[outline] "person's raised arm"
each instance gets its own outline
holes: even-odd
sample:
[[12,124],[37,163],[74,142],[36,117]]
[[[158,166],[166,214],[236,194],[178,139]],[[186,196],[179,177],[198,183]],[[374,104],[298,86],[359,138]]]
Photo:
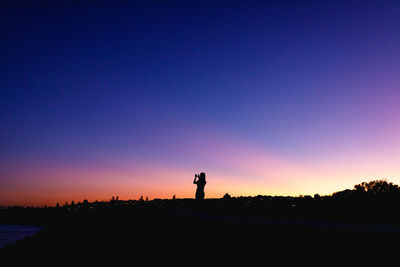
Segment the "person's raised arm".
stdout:
[[197,184],[196,177],[197,179],[197,175],[196,174],[193,182],[195,184]]

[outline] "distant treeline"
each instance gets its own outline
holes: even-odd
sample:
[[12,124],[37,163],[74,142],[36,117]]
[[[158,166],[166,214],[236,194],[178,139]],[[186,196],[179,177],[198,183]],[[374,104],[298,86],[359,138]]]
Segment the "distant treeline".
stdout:
[[[308,195],[300,195],[296,197],[288,196],[268,196],[264,195],[232,197],[227,192],[221,199],[224,200],[243,200],[253,204],[260,200],[270,200],[286,202],[301,199],[331,199],[358,200],[356,199],[363,200],[367,199],[382,200],[400,197],[400,187],[397,185],[387,181],[386,179],[381,179],[368,182],[363,182],[354,186],[354,188],[336,192],[331,195],[323,196],[316,194],[314,196]],[[105,201],[98,201],[90,202],[86,199],[82,202],[71,201],[70,203],[66,202],[64,205],[56,204],[55,208],[73,209],[86,208],[90,208],[95,209],[101,207],[113,207],[117,205],[138,206],[142,206],[145,201],[147,206],[161,206],[179,203],[190,203],[194,201],[194,199],[176,199],[175,195],[170,199],[160,199],[158,198],[151,200],[142,196],[137,200],[120,200],[118,196],[114,196],[110,199]],[[0,206],[0,210],[15,209],[43,209],[54,208],[50,206],[38,207],[30,207],[17,205],[8,207]],[[205,199],[205,202],[215,201],[220,199]]]
[[73,201],[62,206],[50,207],[23,207],[19,206],[7,207],[0,207],[0,223],[22,224],[35,224],[44,225],[67,220],[78,220],[91,217],[104,220],[111,218],[135,219],[144,213],[165,212],[173,212],[185,210],[194,210],[204,212],[208,214],[248,216],[325,219],[332,220],[377,220],[394,223],[400,223],[397,213],[398,206],[400,199],[400,187],[383,179],[358,184],[352,189],[336,192],[329,196],[321,196],[317,194],[313,196],[300,196],[296,197],[286,196],[266,196],[262,195],[254,196],[231,197],[227,192],[221,199],[206,199],[200,202],[193,199],[157,199],[149,200],[142,197],[138,200],[120,200],[117,196],[108,201],[85,201],[76,203]]
[[384,179],[380,179],[382,180],[378,180],[367,182],[365,182],[355,185],[353,190],[348,189],[346,190],[333,193],[332,197],[336,198],[349,199],[358,199],[363,200],[367,198],[377,200],[382,200],[396,198],[400,197],[400,187]]

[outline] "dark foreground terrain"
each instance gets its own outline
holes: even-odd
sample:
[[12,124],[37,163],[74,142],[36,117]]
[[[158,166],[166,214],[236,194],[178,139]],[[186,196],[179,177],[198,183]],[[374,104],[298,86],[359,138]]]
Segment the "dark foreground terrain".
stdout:
[[55,208],[8,208],[1,211],[0,222],[14,224],[22,223],[45,226],[43,230],[36,235],[6,247],[0,250],[0,259],[9,260],[16,264],[25,262],[55,265],[67,262],[82,265],[86,262],[90,264],[121,261],[133,264],[144,263],[180,264],[213,263],[228,264],[242,262],[248,264],[280,262],[316,262],[321,264],[353,260],[359,262],[378,257],[381,262],[391,259],[397,249],[400,238],[400,225],[398,217],[398,205],[391,200],[380,201],[363,199],[362,201],[316,197],[291,198],[258,196],[250,198],[237,198],[207,199],[200,203],[190,199],[182,200],[124,201],[85,203]]

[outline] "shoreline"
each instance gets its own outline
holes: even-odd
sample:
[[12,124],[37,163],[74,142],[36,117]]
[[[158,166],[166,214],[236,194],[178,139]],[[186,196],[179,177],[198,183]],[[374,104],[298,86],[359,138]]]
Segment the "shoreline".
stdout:
[[45,229],[45,227],[41,227],[24,224],[0,224],[0,249],[2,249],[22,241],[27,238],[32,237],[39,233],[40,232]]

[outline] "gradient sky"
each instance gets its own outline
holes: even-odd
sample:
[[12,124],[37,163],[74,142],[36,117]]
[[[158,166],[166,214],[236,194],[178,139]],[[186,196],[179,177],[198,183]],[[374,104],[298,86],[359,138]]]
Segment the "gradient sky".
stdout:
[[142,195],[151,198],[194,197],[195,187],[192,183],[195,174],[204,171],[207,175],[206,197],[221,197],[227,192],[233,196],[262,194],[269,195],[330,194],[361,182],[384,177],[400,185],[400,1],[202,1],[168,2],[144,1],[133,4],[128,1],[113,1],[112,5],[105,2],[44,1],[2,1],[0,5],[0,205],[53,205],[57,202],[105,200],[117,195],[122,199],[137,199]]

